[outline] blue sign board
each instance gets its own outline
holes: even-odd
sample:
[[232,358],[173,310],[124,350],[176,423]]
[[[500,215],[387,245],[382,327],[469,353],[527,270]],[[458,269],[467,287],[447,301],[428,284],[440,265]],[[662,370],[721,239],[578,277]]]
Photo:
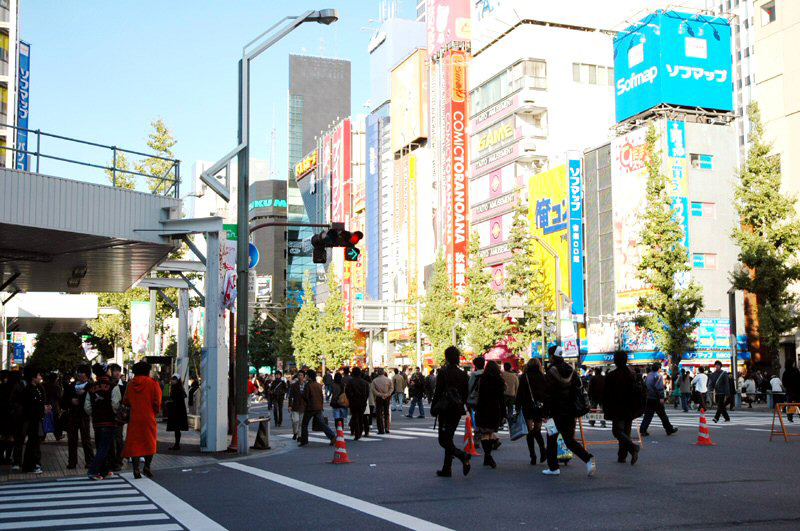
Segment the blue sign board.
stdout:
[[366,122],[366,243],[368,260],[366,262],[366,292],[369,300],[381,300],[381,278],[380,245],[381,239],[380,228],[380,140],[381,119],[375,115],[369,115]]
[[726,18],[669,11],[656,11],[618,34],[614,41],[614,55],[616,106],[616,118],[619,122],[662,103],[674,105],[728,111],[733,111],[733,81],[731,43],[731,28]]
[[25,345],[20,343],[12,343],[13,349],[13,360],[15,364],[23,364],[25,360]]
[[260,256],[259,252],[257,248],[253,243],[249,243],[249,267],[250,269],[254,268],[258,264]]
[[583,215],[582,208],[583,204],[582,181],[582,161],[578,159],[568,159],[569,229],[569,252],[570,258],[572,311],[573,315],[582,317],[585,312],[584,276],[583,271]]
[[30,45],[20,40],[19,45],[18,61],[19,65],[18,70],[18,83],[17,87],[18,93],[17,120],[17,124],[19,128],[16,133],[16,149],[21,151],[15,152],[15,169],[24,171],[28,171],[29,167],[29,155],[23,151],[29,151],[28,146],[28,134],[27,134],[29,114],[30,63]]
[[673,204],[674,216],[683,229],[684,237],[682,244],[688,251],[690,249],[689,230],[688,171],[685,126],[683,121],[667,121],[668,164],[670,168],[671,194]]

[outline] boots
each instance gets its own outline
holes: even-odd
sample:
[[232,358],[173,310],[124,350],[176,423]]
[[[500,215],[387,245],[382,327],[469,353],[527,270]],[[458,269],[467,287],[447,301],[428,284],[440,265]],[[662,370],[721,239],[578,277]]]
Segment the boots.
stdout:
[[[537,460],[535,448],[535,435],[533,432],[529,432],[526,436],[526,440],[529,452],[530,460],[530,465],[537,465]],[[541,454],[544,455],[544,452]]]
[[133,471],[133,475],[135,479],[141,479],[140,464],[139,459],[141,458],[135,457],[131,459]]
[[143,469],[142,473],[147,477],[149,478],[153,478],[153,475],[150,468],[153,456],[151,455],[149,456],[145,456],[145,460]]
[[496,463],[491,455],[492,450],[494,446],[494,441],[485,439],[481,441],[481,446],[484,452],[484,459],[483,466],[489,466],[494,469],[496,467]]

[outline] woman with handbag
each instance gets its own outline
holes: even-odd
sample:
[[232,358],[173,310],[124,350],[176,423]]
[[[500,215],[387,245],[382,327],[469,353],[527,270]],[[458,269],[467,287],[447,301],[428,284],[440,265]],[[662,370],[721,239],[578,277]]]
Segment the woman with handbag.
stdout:
[[560,475],[557,450],[558,435],[561,434],[565,446],[586,463],[587,475],[592,478],[596,471],[596,466],[594,456],[588,453],[584,447],[575,440],[575,419],[584,414],[590,409],[587,395],[581,406],[585,411],[576,410],[578,401],[586,395],[576,370],[565,362],[563,358],[563,351],[561,347],[552,346],[549,350],[551,365],[545,376],[545,407],[551,418],[555,428],[555,434],[548,430],[547,451],[548,469],[544,470],[542,474],[551,475]]
[[496,463],[491,455],[492,451],[500,445],[496,433],[505,419],[505,406],[504,393],[505,385],[497,363],[489,360],[480,379],[477,404],[475,409],[476,415],[476,432],[480,436],[481,446],[484,452],[484,466],[496,467]]
[[543,417],[543,404],[545,393],[545,378],[540,359],[531,359],[526,365],[523,373],[520,377],[520,383],[516,397],[516,410],[521,411],[527,423],[528,431],[526,438],[529,451],[531,465],[537,465],[536,451],[534,443],[538,444],[540,452],[540,462],[544,462],[546,458],[544,439],[541,432]]
[[335,426],[340,420],[343,427],[348,418],[348,413],[349,401],[345,393],[345,387],[343,383],[343,377],[341,373],[337,372],[334,377],[331,387],[332,392],[331,395],[330,405],[333,411],[333,415]]

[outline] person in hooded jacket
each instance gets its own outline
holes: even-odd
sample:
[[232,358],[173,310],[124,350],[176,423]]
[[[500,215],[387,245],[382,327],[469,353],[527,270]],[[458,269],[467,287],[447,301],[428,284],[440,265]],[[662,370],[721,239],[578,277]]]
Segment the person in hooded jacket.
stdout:
[[517,409],[521,410],[527,423],[528,431],[526,440],[529,451],[531,465],[537,465],[536,451],[534,442],[538,444],[540,452],[540,462],[544,462],[546,458],[546,451],[544,439],[541,433],[543,418],[543,409],[545,394],[545,378],[540,359],[531,359],[525,366],[524,372],[521,376],[515,401]]
[[[149,363],[141,361],[132,366],[134,377],[128,385],[122,403],[130,408],[130,418],[122,457],[132,457],[134,479],[140,479],[142,473],[149,478],[153,477],[150,466],[157,449],[157,431],[156,416],[161,406],[162,392],[158,382],[149,376],[151,367]],[[140,473],[139,458],[144,458],[144,468]]]
[[504,420],[506,411],[504,394],[505,384],[497,363],[493,361],[488,361],[485,366],[485,370],[481,376],[475,415],[476,431],[480,435],[481,445],[484,452],[484,466],[496,467],[496,463],[491,454],[493,449],[499,447],[499,441],[496,434]]
[[586,464],[587,474],[590,478],[596,473],[596,465],[594,457],[580,444],[575,439],[576,412],[574,407],[575,393],[582,391],[582,383],[576,370],[564,361],[562,348],[553,346],[550,350],[551,365],[545,376],[545,405],[557,429],[556,435],[548,433],[547,446],[547,456],[548,468],[542,472],[547,475],[560,475],[557,453],[558,433],[562,436],[565,446],[570,450]]
[[615,368],[609,371],[606,376],[604,390],[602,398],[604,418],[612,422],[612,435],[619,441],[618,462],[625,463],[628,453],[631,457],[631,465],[635,464],[638,459],[640,447],[631,440],[632,421],[642,415],[644,410],[644,397],[641,391],[641,382],[628,366],[628,354],[624,351],[616,351],[614,355]]

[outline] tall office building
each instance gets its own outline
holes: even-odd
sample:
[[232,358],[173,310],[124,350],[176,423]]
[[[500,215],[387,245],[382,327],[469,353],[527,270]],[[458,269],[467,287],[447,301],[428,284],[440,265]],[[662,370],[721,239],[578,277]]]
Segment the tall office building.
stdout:
[[[19,77],[20,73],[19,64],[19,55],[21,50],[24,56],[29,54],[27,45],[19,42],[19,33],[18,0],[0,0],[0,167],[13,167],[14,151],[2,149],[15,143],[17,135],[13,128],[5,127],[5,125],[18,125],[18,109]],[[23,80],[23,91],[27,97],[27,89],[28,78]],[[27,116],[27,98],[25,99],[25,116]],[[20,143],[24,143],[24,135],[18,139]],[[21,125],[26,126],[27,122]]]
[[[295,176],[296,165],[304,156],[317,148],[317,138],[333,124],[351,114],[351,66],[350,61],[309,56],[289,55],[289,155],[287,200],[288,204],[287,214],[289,222],[308,223],[309,219]],[[302,294],[302,284],[305,273],[313,268],[310,240],[315,231],[309,228],[289,228],[286,232],[287,245],[286,298],[290,305],[298,305]]]

